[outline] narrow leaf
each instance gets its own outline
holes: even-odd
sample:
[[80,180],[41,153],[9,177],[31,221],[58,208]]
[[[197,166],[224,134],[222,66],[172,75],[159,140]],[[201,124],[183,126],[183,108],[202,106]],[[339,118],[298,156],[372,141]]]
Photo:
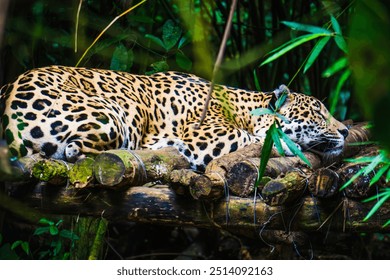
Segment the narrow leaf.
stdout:
[[334,39],[336,43],[336,44],[339,48],[341,50],[345,53],[347,54],[349,53],[347,44],[343,36],[336,34],[334,37]]
[[273,53],[264,61],[259,65],[262,66],[271,62],[284,55],[284,54],[300,45],[317,38],[331,35],[323,33],[319,33],[317,34],[307,34],[291,40],[280,47],[269,53]]
[[257,76],[256,69],[254,69],[253,72],[255,87],[257,91],[261,91],[261,88],[259,80]]
[[276,113],[276,116],[282,120],[284,120],[282,121],[288,124],[292,122],[284,116],[279,113]]
[[296,143],[291,140],[281,129],[278,129],[279,135],[280,137],[285,143],[292,153],[296,155],[297,156],[310,167],[312,167],[311,163],[310,163],[301,150],[297,147]]
[[342,69],[348,66],[348,61],[347,57],[342,57],[335,62],[322,73],[322,77],[328,78],[329,77],[333,75]]
[[380,153],[373,159],[371,163],[364,168],[365,170],[363,174],[364,175],[366,175],[373,171],[377,166],[379,164],[383,162],[384,160],[384,155]]
[[270,115],[274,115],[274,111],[270,110],[272,109],[266,108],[257,108],[255,109],[250,112],[251,115],[258,116],[270,114]]
[[382,226],[383,228],[388,226],[389,224],[390,226],[390,220],[389,220]]
[[186,45],[186,44],[190,43],[190,36],[187,32],[187,34],[183,36],[182,37],[179,41],[178,46],[179,49]]
[[323,49],[330,39],[330,37],[324,37],[319,40],[314,47],[311,52],[310,55],[307,60],[304,67],[303,73],[307,73],[305,72],[310,68],[317,58]]
[[287,93],[285,92],[283,92],[280,97],[276,100],[275,105],[275,111],[277,111],[282,107],[285,102],[287,98]]
[[331,98],[331,105],[329,110],[330,114],[332,114],[333,115],[336,109],[337,104],[339,100],[340,93],[343,86],[350,76],[351,74],[351,70],[347,69],[348,70],[345,70],[339,79],[335,89]]
[[272,140],[273,138],[274,145],[278,152],[281,156],[285,156],[285,153],[281,142],[277,131],[276,132],[275,130],[271,132]]
[[390,166],[388,165],[384,165],[386,166],[381,167],[377,172],[374,177],[370,180],[370,182],[369,186],[372,186],[373,185],[380,180],[380,179],[385,172],[389,170]]
[[337,20],[334,16],[331,16],[331,21],[334,31],[339,34],[342,35],[342,31],[340,26]]
[[386,200],[390,198],[390,193],[386,193],[388,194],[384,196],[379,200],[378,201],[372,208],[370,211],[363,220],[363,221],[367,221],[380,207]]
[[377,156],[372,156],[368,157],[361,157],[348,159],[344,159],[345,162],[358,163],[367,163],[372,162],[372,160]]
[[386,174],[386,182],[390,181],[390,168],[389,170]]
[[357,173],[348,180],[340,189],[340,191],[346,188],[347,187],[355,181],[358,177],[362,175],[364,171],[363,169],[360,169]]
[[327,29],[317,26],[309,25],[295,22],[285,21],[281,21],[281,23],[289,27],[294,30],[304,31],[315,34],[321,33],[330,34],[332,32]]
[[363,200],[361,201],[365,203],[368,202],[375,200],[379,200],[382,197],[388,194],[387,189],[386,191],[379,193],[378,193],[375,195],[370,197]]
[[275,128],[275,124],[272,124],[269,130],[267,131],[261,154],[260,161],[259,174],[256,182],[254,187],[256,188],[258,187],[263,176],[265,172],[267,164],[271,154],[273,145],[272,132],[274,126]]

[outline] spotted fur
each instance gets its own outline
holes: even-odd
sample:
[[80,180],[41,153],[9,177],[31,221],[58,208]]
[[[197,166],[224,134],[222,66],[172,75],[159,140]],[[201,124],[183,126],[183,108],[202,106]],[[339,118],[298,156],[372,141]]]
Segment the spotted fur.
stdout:
[[[4,86],[1,90],[1,102],[3,106],[2,122],[3,132],[11,153],[16,156],[25,156],[37,152],[49,157],[74,161],[83,154],[118,148],[131,149],[149,148],[154,149],[170,146],[176,147],[182,154],[188,158],[194,168],[202,170],[212,159],[231,152],[264,138],[267,130],[274,120],[270,115],[254,116],[249,113],[256,108],[268,108],[277,98],[277,91],[267,93],[244,90],[219,85],[215,87],[205,121],[198,130],[195,126],[199,120],[209,87],[209,82],[194,75],[173,72],[157,73],[150,76],[134,75],[127,73],[106,70],[55,66],[30,70],[23,74],[13,83]],[[303,149],[312,149],[327,154],[339,154],[343,148],[348,131],[346,127],[331,116],[323,104],[315,98],[297,93],[290,93],[279,111],[289,121],[279,120],[284,130],[297,145]]]

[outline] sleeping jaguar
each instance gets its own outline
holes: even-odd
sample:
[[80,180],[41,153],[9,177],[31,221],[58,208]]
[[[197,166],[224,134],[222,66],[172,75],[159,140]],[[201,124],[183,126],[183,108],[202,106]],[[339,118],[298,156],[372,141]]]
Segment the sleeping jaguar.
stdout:
[[[269,93],[249,91],[220,85],[215,86],[205,120],[201,126],[197,127],[210,84],[208,81],[193,75],[174,72],[157,73],[150,76],[136,75],[108,70],[53,66],[30,70],[23,74],[13,83],[4,86],[1,90],[0,97],[3,108],[1,113],[3,133],[12,155],[20,157],[38,152],[45,156],[73,162],[83,155],[90,153],[95,154],[103,150],[120,148],[132,150],[145,148],[156,149],[168,146],[174,146],[188,159],[194,169],[201,170],[213,159],[263,139],[267,130],[274,121],[274,115],[253,116],[250,112],[256,108],[267,108],[274,105],[280,94],[279,89]],[[348,131],[344,125],[332,117],[322,103],[315,98],[298,93],[289,92],[286,100],[280,108],[279,113],[285,117],[279,119],[283,131],[302,149],[309,149],[327,155],[337,155],[342,151]]]

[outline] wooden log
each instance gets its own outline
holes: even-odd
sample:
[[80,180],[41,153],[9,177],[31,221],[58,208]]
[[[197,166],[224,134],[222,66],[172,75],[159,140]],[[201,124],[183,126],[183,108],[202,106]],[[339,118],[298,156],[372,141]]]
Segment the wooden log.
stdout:
[[[206,166],[205,173],[217,173],[224,177],[226,176],[226,172],[231,169],[233,165],[248,158],[259,158],[261,154],[262,147],[262,143],[254,143],[247,146],[236,151],[220,157],[213,160]],[[274,157],[278,156],[278,153],[273,149],[271,156]]]
[[93,172],[94,159],[87,157],[85,158],[79,159],[70,169],[68,174],[69,178],[69,183],[75,188],[82,188],[86,187],[91,186],[95,183],[95,178]]
[[61,160],[50,159],[41,159],[32,166],[32,175],[40,181],[48,182],[54,185],[58,185],[65,184],[67,180],[68,176],[68,172],[71,164]]
[[252,198],[241,198],[231,196],[228,201],[223,200],[211,203],[202,202],[178,196],[166,186],[157,186],[155,187],[136,187],[130,188],[123,192],[114,192],[102,189],[98,190],[65,192],[58,193],[48,192],[44,197],[28,196],[23,198],[24,203],[44,212],[75,215],[85,215],[97,217],[103,217],[111,221],[129,221],[176,226],[189,226],[226,229],[231,232],[250,231],[258,232],[262,230],[286,230],[286,224],[291,231],[316,231],[321,230],[367,232],[390,232],[390,227],[381,227],[390,217],[390,202],[386,202],[371,219],[366,222],[362,221],[373,205],[373,203],[362,203],[349,199],[344,199],[342,208],[338,202],[332,205],[314,197],[307,196],[296,206],[283,207],[270,206],[259,200],[254,203]]
[[166,182],[169,178],[171,171],[178,169],[185,169],[190,167],[187,159],[183,156],[174,147],[168,147],[158,150],[140,150],[136,151],[118,150],[113,150],[101,153],[96,158],[93,167],[93,172],[98,182],[102,185],[117,189],[123,186],[129,186],[142,185],[148,182],[158,181],[160,180]]
[[[230,190],[234,194],[245,197],[253,193],[255,183],[258,176],[258,169],[260,165],[260,158],[251,158],[235,163],[231,168],[227,170],[227,182]],[[294,169],[300,169],[310,175],[311,172],[307,165],[298,157],[279,157],[277,158],[270,158],[266,167],[265,176],[275,178],[281,174],[285,173]],[[311,164],[313,169],[319,168],[321,165],[320,157],[312,153],[306,152],[304,154]]]
[[282,205],[292,203],[303,195],[306,189],[307,185],[307,176],[302,172],[297,170],[295,171],[290,171],[283,175],[275,179],[269,181],[264,187],[261,191],[261,195],[265,203],[272,206]]
[[212,200],[221,198],[224,194],[225,190],[225,183],[223,179],[220,175],[215,173],[209,174],[201,174],[189,169],[183,169],[179,170],[172,170],[169,180],[169,184],[176,193],[180,195],[191,195],[195,199],[207,199]]
[[[348,186],[344,190],[345,196],[352,198],[362,198],[370,196],[376,193],[376,189],[374,186],[370,187],[370,183],[371,179],[375,176],[375,172],[372,172],[368,174],[363,174],[357,178]],[[340,178],[339,182],[340,188],[346,183],[358,172],[368,164],[368,163],[361,164],[352,162],[347,162],[341,166],[338,170],[338,174]],[[378,147],[374,146],[370,146],[361,151],[355,158],[363,157],[367,157],[374,156],[378,154]],[[376,187],[386,186],[385,181],[381,179],[376,183]]]
[[339,176],[336,171],[332,170],[328,168],[319,168],[312,173],[309,179],[308,187],[310,192],[315,196],[323,198],[327,198],[332,197],[337,194],[340,187],[339,182]]

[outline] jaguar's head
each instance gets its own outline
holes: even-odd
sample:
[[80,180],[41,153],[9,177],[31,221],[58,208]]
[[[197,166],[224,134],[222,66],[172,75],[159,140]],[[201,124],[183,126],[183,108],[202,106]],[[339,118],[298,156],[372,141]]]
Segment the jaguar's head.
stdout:
[[[331,115],[322,102],[313,97],[298,93],[290,92],[288,88],[284,85],[270,94],[269,108],[276,109],[282,117],[277,118],[283,131],[296,143],[304,150],[311,151],[326,156],[335,156],[340,154],[344,147],[345,139],[348,135],[348,128],[342,123],[337,120]],[[262,125],[256,134],[260,136],[264,136],[266,128],[268,128],[275,118],[268,116],[262,119]],[[282,97],[284,92],[285,97]]]

